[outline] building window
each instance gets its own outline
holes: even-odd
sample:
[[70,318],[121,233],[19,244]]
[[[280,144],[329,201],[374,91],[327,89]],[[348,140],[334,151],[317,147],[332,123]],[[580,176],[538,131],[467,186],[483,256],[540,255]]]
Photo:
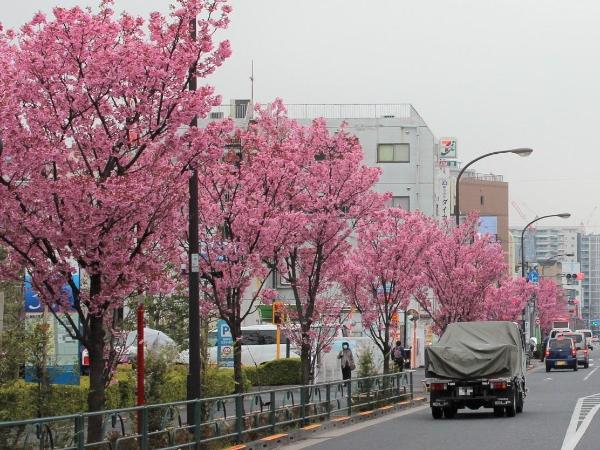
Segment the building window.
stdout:
[[400,208],[409,211],[410,209],[410,197],[408,196],[392,196],[390,204],[389,202],[389,206],[395,208]]
[[397,162],[406,163],[410,162],[410,147],[408,143],[396,144],[378,144],[377,151],[377,162],[382,163],[393,162]]

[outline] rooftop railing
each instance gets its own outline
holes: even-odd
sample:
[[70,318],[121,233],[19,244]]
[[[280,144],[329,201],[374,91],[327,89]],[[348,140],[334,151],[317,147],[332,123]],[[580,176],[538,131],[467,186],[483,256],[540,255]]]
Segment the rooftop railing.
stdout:
[[[288,117],[294,119],[311,119],[321,117],[328,119],[366,119],[399,118],[422,122],[423,120],[411,104],[285,104]],[[218,119],[228,117],[240,119],[248,119],[251,113],[249,104],[233,104],[214,107],[209,115],[208,119]]]

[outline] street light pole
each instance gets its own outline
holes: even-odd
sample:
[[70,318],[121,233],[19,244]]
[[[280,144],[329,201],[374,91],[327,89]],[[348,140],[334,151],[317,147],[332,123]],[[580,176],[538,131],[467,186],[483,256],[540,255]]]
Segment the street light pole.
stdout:
[[[201,398],[201,382],[200,377],[201,369],[200,346],[199,288],[199,269],[198,265],[199,249],[198,199],[198,178],[197,169],[193,167],[189,182],[189,211],[188,234],[189,238],[188,273],[189,305],[188,316],[189,326],[188,330],[189,344],[189,362],[187,380],[187,400],[195,400]],[[195,91],[197,87],[196,70],[196,63],[190,68],[189,91]],[[188,403],[187,410],[187,417],[188,425],[196,423],[194,403]],[[196,17],[190,20],[190,32],[192,40],[196,41]],[[191,127],[198,127],[197,115],[191,121]]]
[[[560,213],[558,214],[554,214],[542,216],[537,218],[533,220],[524,227],[521,233],[521,274],[524,279],[526,277],[525,270],[525,265],[524,242],[524,237],[525,233],[530,226],[535,223],[546,218],[557,217],[567,219],[572,215],[569,213]],[[523,308],[523,332],[526,333],[525,324],[525,320],[529,303]],[[533,311],[535,314],[535,297],[534,300],[533,307]],[[531,333],[531,324],[530,326],[530,335]],[[533,320],[530,316],[530,321]]]
[[521,236],[521,274],[524,279],[525,277],[525,265],[524,244],[524,237],[525,233],[530,226],[538,221],[546,218],[557,217],[566,219],[570,217],[570,213],[562,213],[558,214],[546,215],[535,219],[529,223],[522,229]]
[[476,162],[484,158],[491,156],[500,154],[511,153],[524,157],[528,156],[534,151],[530,148],[514,148],[516,149],[511,149],[492,152],[482,155],[476,158],[468,163],[462,168],[457,177],[455,191],[455,209],[456,225],[459,226],[460,224],[460,217],[459,194],[459,181],[466,169]]

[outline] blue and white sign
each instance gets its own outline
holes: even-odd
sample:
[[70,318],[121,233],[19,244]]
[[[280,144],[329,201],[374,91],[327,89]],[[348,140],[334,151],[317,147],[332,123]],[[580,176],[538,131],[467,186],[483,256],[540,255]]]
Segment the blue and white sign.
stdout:
[[[28,315],[27,321],[34,326],[41,323],[46,323],[48,327],[49,338],[48,359],[48,373],[51,384],[80,385],[80,349],[79,342],[71,337],[62,325],[57,321],[56,317],[44,318],[42,314]],[[26,382],[38,382],[35,367],[26,364],[24,376]],[[71,320],[76,324],[79,324],[79,317],[77,313],[70,313]]]
[[218,367],[228,367],[230,368],[234,366],[233,345],[233,341],[230,328],[226,321],[221,319],[217,323],[217,361]]
[[[41,302],[37,293],[33,288],[30,275],[26,274],[24,278],[24,305],[25,313],[40,313],[44,312],[44,306]],[[74,299],[72,289],[68,284],[63,287],[63,291],[67,296],[69,305],[73,305]],[[73,274],[72,278],[76,286],[80,288],[80,283],[79,274]],[[57,311],[57,308],[53,306],[53,310]]]
[[41,313],[44,311],[44,307],[41,302],[37,293],[32,289],[31,279],[30,275],[26,274],[24,280],[24,308],[26,313]]
[[530,282],[536,283],[540,282],[539,281],[540,276],[536,269],[533,269],[528,272],[527,277]]

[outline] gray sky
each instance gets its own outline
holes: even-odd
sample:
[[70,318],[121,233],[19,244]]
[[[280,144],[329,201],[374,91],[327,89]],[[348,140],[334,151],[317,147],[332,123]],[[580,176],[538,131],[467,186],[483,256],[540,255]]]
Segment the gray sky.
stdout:
[[[279,96],[289,103],[412,103],[437,136],[457,136],[459,157],[465,162],[485,152],[514,147],[532,146],[536,152],[529,158],[505,155],[480,162],[474,167],[479,171],[501,173],[510,184],[510,197],[520,204],[527,218],[566,211],[574,214],[571,220],[548,221],[543,224],[577,225],[588,220],[587,231],[600,233],[600,207],[599,144],[596,139],[600,100],[600,3],[596,0],[502,0],[233,0],[232,26],[221,35],[231,40],[234,54],[210,81],[225,98],[249,98],[250,60],[255,64],[255,98],[265,102]],[[7,27],[17,27],[39,10],[50,11],[52,6],[97,5],[96,0],[25,0],[3,4],[0,20]],[[167,10],[168,0],[117,0],[117,6],[145,16],[149,10]],[[511,205],[511,225],[525,225]]]

